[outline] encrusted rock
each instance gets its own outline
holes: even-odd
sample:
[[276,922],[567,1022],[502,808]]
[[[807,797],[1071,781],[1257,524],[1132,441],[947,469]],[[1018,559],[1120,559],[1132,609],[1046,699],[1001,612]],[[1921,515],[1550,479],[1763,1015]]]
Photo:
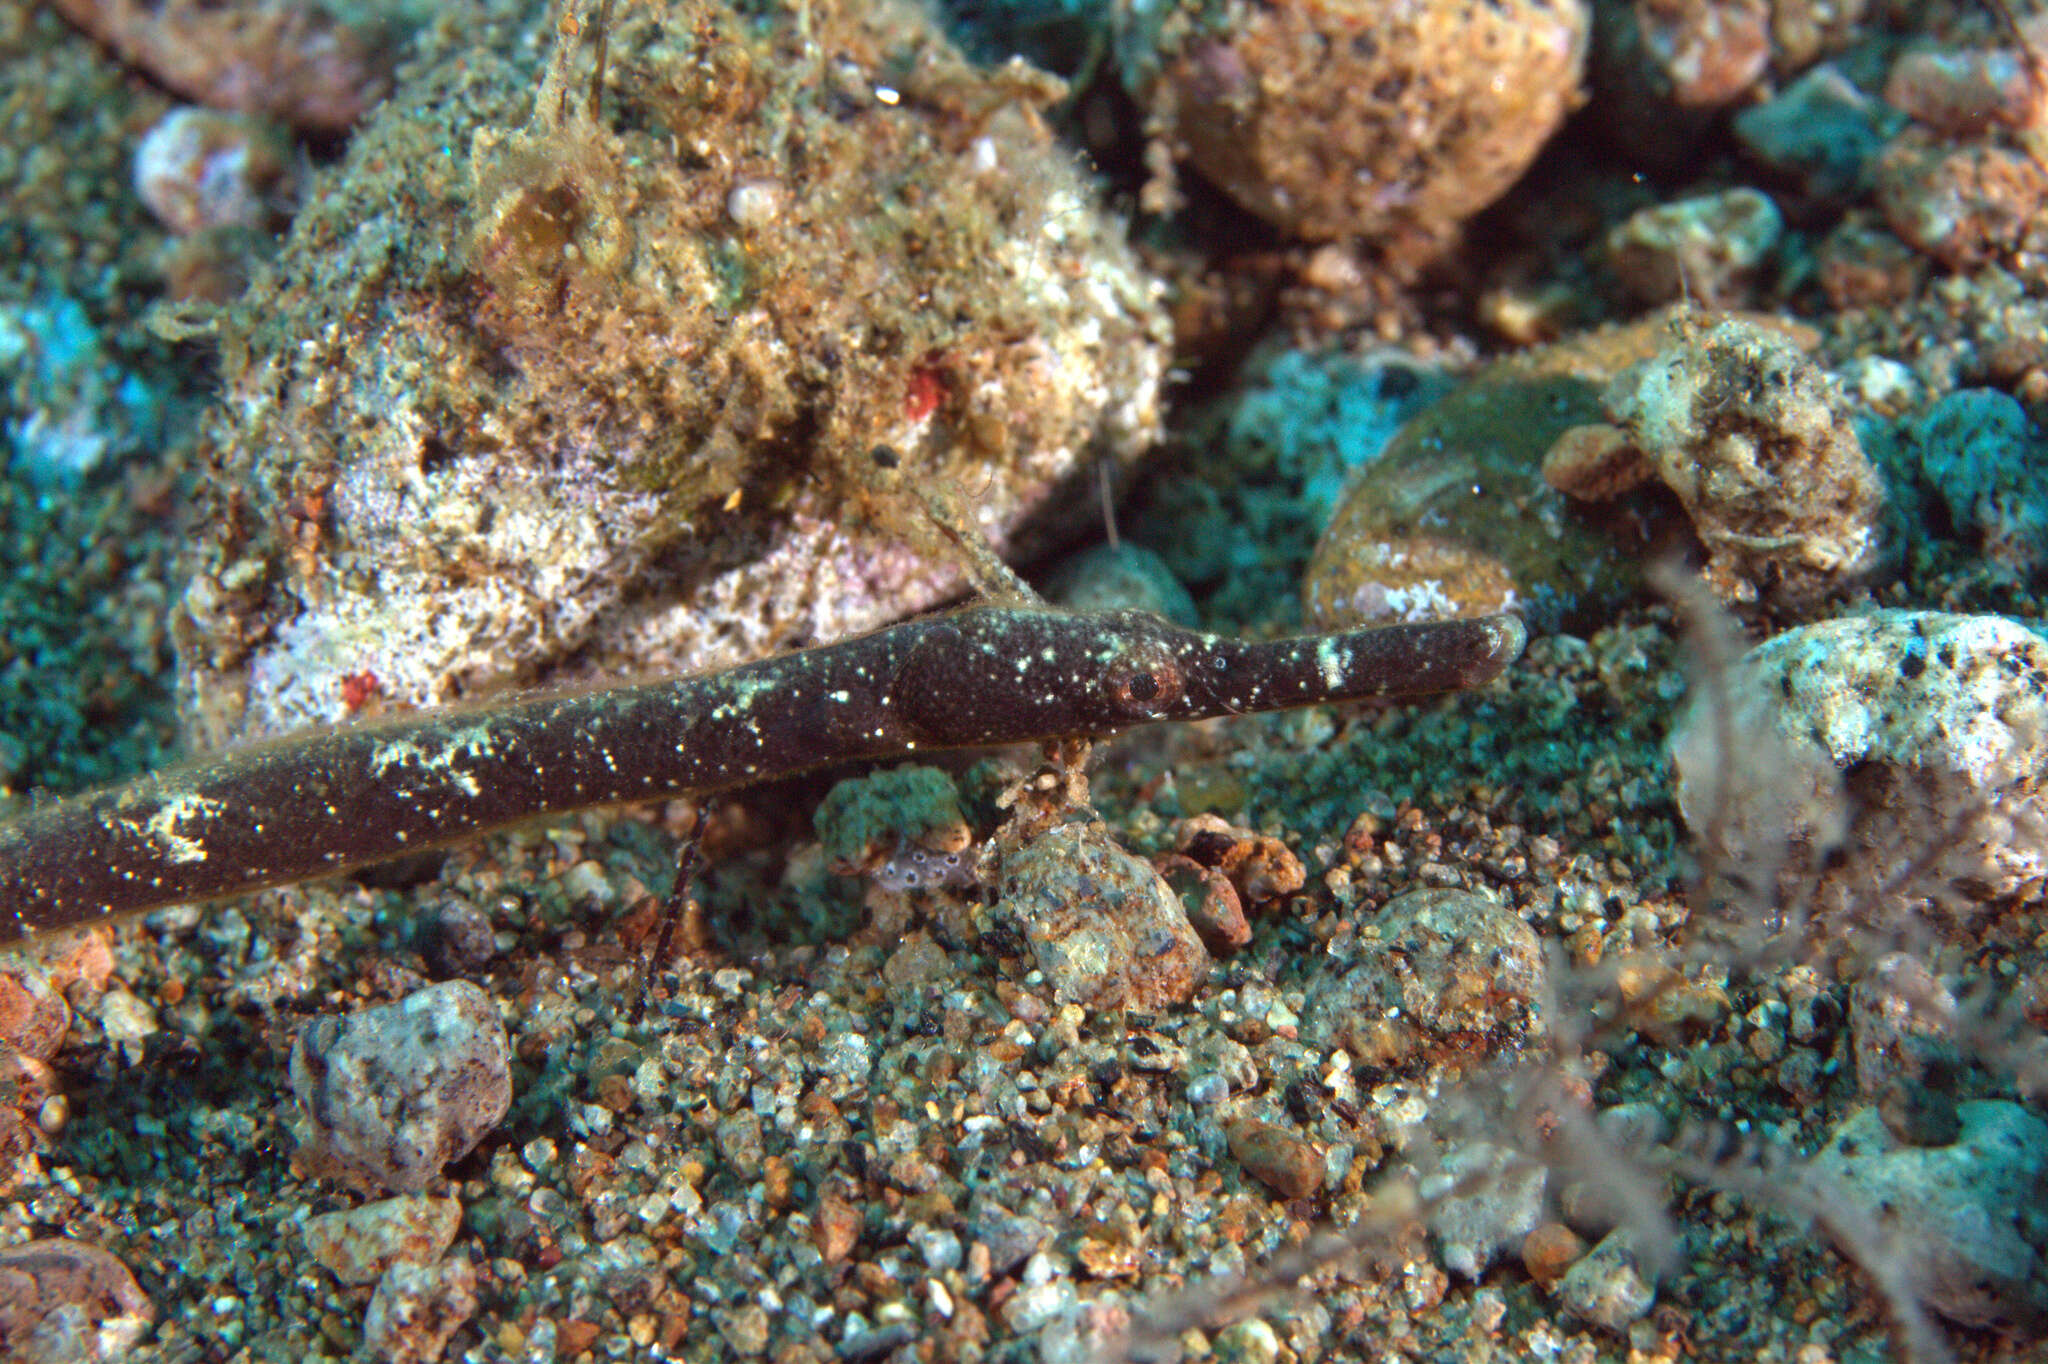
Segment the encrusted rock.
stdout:
[[[421,57],[300,210],[278,260],[227,325],[224,431],[180,624],[188,729],[204,744],[347,718],[356,707],[429,705],[495,686],[719,666],[865,630],[940,601],[959,587],[958,552],[935,532],[915,492],[973,500],[960,512],[1008,552],[1027,523],[1040,535],[1095,513],[1097,461],[1134,462],[1154,436],[1168,344],[1154,285],[1036,110],[1058,85],[970,66],[913,4],[830,5],[756,16],[736,4],[617,6],[602,106],[589,110],[587,58],[571,45],[540,71],[545,44],[477,40],[454,24],[422,35]],[[787,60],[796,47],[832,54],[822,65]]]
[[[1927,1307],[1962,1325],[2037,1335],[2048,1322],[2048,1201],[2048,1124],[2016,1103],[1974,1100],[1959,1105],[1960,1132],[1951,1144],[1917,1147],[1900,1142],[1872,1108],[1860,1109],[1839,1124],[1812,1161],[1810,1175],[1824,1199],[1845,1201],[1862,1229],[1845,1220],[1833,1222],[1850,1257],[1882,1256]],[[1876,1237],[1875,1243],[1853,1239],[1864,1229]]]
[[1740,878],[1755,909],[1808,922],[1828,952],[1868,959],[1899,938],[1963,929],[2022,886],[2048,875],[2048,823],[2040,807],[2040,786],[2048,765],[2048,641],[2002,617],[1891,610],[1790,629],[1751,651],[1689,708],[1672,740],[1678,807],[1689,825],[1710,844],[1717,867]]
[[[906,764],[837,782],[818,805],[812,820],[831,868],[840,874],[875,873],[893,860],[900,862],[899,872],[908,873],[923,868],[935,878],[945,869],[944,858],[961,853],[972,841],[972,831],[962,814],[958,789],[949,775],[937,768],[919,764]],[[917,853],[925,854],[929,866],[914,859]]]
[[503,1025],[488,995],[469,982],[449,982],[424,989],[399,1002],[308,1023],[294,1045],[290,1068],[294,1092],[303,1118],[301,1159],[317,1173],[334,1175],[367,1187],[409,1192],[424,1188],[450,1162],[466,1153],[501,1120],[511,1101],[509,1050]]
[[1967,389],[1946,395],[1909,427],[1907,442],[1915,457],[1919,475],[1947,510],[1949,523],[1993,560],[2021,572],[2030,572],[2048,562],[2048,445],[2020,404],[2007,394],[1992,389]]
[[1786,616],[1811,615],[1833,596],[1871,576],[1881,566],[1884,489],[1827,377],[1785,337],[1739,318],[1687,337],[1617,377],[1601,400],[1620,439],[1609,435],[1589,465],[1585,433],[1578,433],[1544,468],[1551,483],[1576,496],[1595,498],[1654,477],[1676,494],[1709,554],[1707,581],[1724,600],[1762,601]]
[[1538,635],[1562,629],[1587,632],[1609,622],[1614,607],[1640,589],[1640,565],[1649,544],[1677,518],[1668,496],[1633,493],[1611,507],[1590,506],[1564,496],[1544,481],[1543,456],[1573,427],[1601,419],[1600,390],[1622,369],[1655,353],[1670,338],[1671,316],[1659,313],[1619,328],[1590,333],[1491,366],[1406,421],[1380,454],[1351,473],[1301,583],[1305,614],[1318,629],[1338,629],[1368,623],[1519,610]]
[[1125,82],[1173,144],[1205,175],[1248,209],[1304,239],[1373,238],[1398,250],[1406,242],[1425,247],[1501,195],[1524,170],[1576,102],[1590,24],[1585,0],[1426,0],[1394,7],[1368,0],[1309,5],[1257,5],[1245,0],[1188,0],[1178,4],[1120,6],[1119,44]]

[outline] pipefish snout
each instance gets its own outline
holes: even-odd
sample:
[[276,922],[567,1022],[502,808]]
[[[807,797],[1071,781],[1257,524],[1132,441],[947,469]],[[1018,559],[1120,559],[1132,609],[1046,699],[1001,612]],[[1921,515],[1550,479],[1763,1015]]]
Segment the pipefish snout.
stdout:
[[183,902],[204,900],[328,874],[447,843],[540,815],[729,788],[847,762],[942,749],[1107,735],[1132,726],[1381,696],[1417,695],[1473,687],[1497,675],[1520,654],[1526,632],[1515,617],[1494,616],[1253,643],[1187,630],[1144,612],[1075,613],[1033,606],[977,605],[896,625],[855,638],[701,675],[594,691],[522,697],[480,708],[432,712],[276,740],[40,808],[0,825],[0,943]]

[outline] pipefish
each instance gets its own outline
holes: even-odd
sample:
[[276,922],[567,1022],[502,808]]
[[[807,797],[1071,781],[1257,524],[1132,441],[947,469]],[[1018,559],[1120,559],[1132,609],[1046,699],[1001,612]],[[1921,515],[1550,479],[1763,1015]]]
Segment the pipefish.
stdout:
[[1467,688],[1492,679],[1520,654],[1526,631],[1508,615],[1252,642],[1183,629],[1142,611],[1079,613],[1026,605],[978,605],[913,620],[842,641],[705,674],[599,690],[523,696],[480,707],[434,711],[270,741],[33,810],[0,825],[0,944],[146,911],[339,872],[548,814],[730,788],[853,761],[965,747],[1108,735],[1134,725]]

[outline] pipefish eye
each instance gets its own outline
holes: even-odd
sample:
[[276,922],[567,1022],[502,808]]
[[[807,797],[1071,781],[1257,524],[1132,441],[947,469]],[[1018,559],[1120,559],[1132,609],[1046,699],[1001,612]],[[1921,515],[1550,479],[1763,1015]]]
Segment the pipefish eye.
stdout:
[[1162,656],[1118,662],[1109,670],[1106,680],[1110,697],[1119,710],[1131,716],[1148,717],[1162,714],[1179,699],[1181,688],[1178,670],[1170,659]]

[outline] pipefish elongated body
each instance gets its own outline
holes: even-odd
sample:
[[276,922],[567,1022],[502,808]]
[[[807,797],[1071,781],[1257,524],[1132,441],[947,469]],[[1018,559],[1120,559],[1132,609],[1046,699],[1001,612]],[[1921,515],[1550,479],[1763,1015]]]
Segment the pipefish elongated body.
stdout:
[[1526,633],[1515,617],[1495,616],[1252,643],[1184,629],[1142,611],[1075,613],[1034,606],[980,605],[897,624],[856,638],[696,676],[594,691],[521,697],[480,708],[430,712],[261,744],[30,811],[0,826],[0,943],[150,910],[335,873],[547,814],[735,787],[847,762],[952,748],[1107,735],[1131,726],[1365,698],[1452,691],[1489,681],[1519,655]]

